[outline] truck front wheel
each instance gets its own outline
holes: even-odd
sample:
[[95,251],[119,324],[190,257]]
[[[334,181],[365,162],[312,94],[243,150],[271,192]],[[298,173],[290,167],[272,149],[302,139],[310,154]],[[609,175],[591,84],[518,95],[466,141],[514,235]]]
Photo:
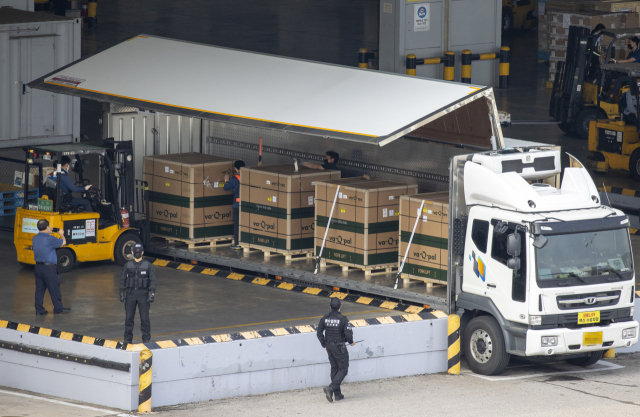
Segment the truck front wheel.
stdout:
[[509,363],[510,356],[506,351],[506,349],[503,335],[499,325],[493,317],[489,316],[479,316],[471,320],[466,327],[463,340],[464,352],[467,362],[472,371],[478,374],[485,375],[496,375],[502,373]]
[[595,351],[584,357],[582,357],[567,359],[568,363],[575,366],[580,366],[584,367],[592,365],[599,361],[602,357],[605,351]]

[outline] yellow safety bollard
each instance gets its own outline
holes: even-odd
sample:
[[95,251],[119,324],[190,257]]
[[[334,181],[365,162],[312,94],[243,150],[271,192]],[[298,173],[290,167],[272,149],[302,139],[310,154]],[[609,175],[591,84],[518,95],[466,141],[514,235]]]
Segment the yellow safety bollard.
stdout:
[[471,67],[472,59],[472,54],[470,50],[463,50],[461,60],[461,82],[469,84],[471,83],[471,75],[472,71]]
[[153,354],[150,350],[146,349],[140,352],[139,367],[139,403],[138,412],[151,412],[152,408],[152,358]]
[[406,75],[409,75],[416,76],[416,64],[417,66],[416,59],[416,55],[414,54],[408,54],[406,58]]
[[452,314],[448,316],[448,374],[456,375],[460,375],[460,318],[458,315]]
[[614,359],[615,357],[615,349],[610,349],[606,351],[605,351],[603,355],[603,358],[608,359]]
[[445,55],[448,59],[445,61],[444,66],[444,80],[449,81],[454,81],[454,77],[455,57],[454,52],[450,51],[446,51]]

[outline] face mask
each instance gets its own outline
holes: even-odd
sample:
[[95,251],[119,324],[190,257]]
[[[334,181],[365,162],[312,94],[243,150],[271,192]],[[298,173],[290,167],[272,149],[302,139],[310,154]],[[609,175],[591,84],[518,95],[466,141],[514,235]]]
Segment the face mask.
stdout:
[[328,159],[326,158],[324,158],[323,161],[326,165],[328,163]]
[[630,44],[627,45],[629,50],[633,50],[633,46]]
[[136,251],[134,253],[133,251],[134,258],[138,259],[142,257],[142,252]]

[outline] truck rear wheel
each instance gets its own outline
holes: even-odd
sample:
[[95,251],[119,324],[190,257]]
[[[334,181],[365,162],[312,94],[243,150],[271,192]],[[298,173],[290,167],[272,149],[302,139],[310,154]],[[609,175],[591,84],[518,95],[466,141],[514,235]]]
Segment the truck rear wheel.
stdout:
[[584,367],[592,365],[599,361],[602,357],[605,351],[595,351],[584,357],[573,358],[565,360],[570,364],[576,366],[580,366]]
[[489,316],[479,316],[471,320],[466,327],[463,340],[464,352],[467,362],[472,371],[478,374],[485,375],[496,375],[502,373],[509,363],[510,356],[506,351],[506,349],[503,335],[499,325],[493,317]]
[[133,260],[132,248],[137,244],[141,244],[142,242],[139,236],[134,233],[129,232],[121,235],[117,240],[114,249],[114,261],[120,265],[123,265],[130,260]]

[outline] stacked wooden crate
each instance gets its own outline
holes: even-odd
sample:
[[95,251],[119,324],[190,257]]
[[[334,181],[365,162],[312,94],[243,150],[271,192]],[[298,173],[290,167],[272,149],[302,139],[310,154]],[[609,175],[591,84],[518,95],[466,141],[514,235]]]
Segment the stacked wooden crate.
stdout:
[[247,250],[254,248],[264,251],[266,257],[271,252],[281,253],[287,256],[296,254],[313,252],[314,240],[315,189],[317,182],[340,178],[340,171],[330,170],[316,170],[300,166],[297,173],[293,164],[245,167],[241,171],[240,204],[240,245]]
[[236,160],[197,153],[184,153],[144,157],[144,180],[148,182],[150,199],[150,213],[151,233],[168,239],[184,241],[192,245],[197,242],[214,242],[218,240],[229,239],[233,237],[233,217],[232,212],[233,192],[224,190],[224,174],[233,175],[233,165]]
[[[361,269],[368,275],[375,269],[396,267],[398,252],[399,206],[401,196],[417,193],[417,185],[409,185],[395,182],[357,177],[316,183],[316,219],[315,240],[316,256],[324,243],[322,258],[327,262],[342,265],[344,270],[353,267]],[[324,237],[327,226],[329,227],[325,241]],[[335,200],[335,207],[331,216],[331,210]],[[328,225],[329,216],[332,222]]]

